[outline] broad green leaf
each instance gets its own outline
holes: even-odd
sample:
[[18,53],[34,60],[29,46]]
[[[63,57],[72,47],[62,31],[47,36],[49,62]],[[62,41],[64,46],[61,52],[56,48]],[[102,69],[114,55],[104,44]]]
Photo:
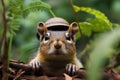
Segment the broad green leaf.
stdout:
[[76,12],[83,11],[93,15],[97,18],[99,19],[103,19],[108,25],[109,23],[109,27],[113,26],[112,25],[105,15],[101,12],[97,10],[93,9],[89,7],[80,7],[73,5],[75,6],[73,6],[76,11]]
[[82,11],[95,16],[94,18],[87,18],[85,22],[81,22],[79,23],[82,34],[89,36],[91,36],[92,32],[100,32],[104,31],[108,29],[112,29],[112,24],[103,13],[97,10],[93,9],[89,7],[80,7],[73,5],[75,6],[73,6],[76,12],[78,12]]
[[86,35],[89,36],[92,34],[92,26],[91,28],[92,24],[91,23],[85,22],[81,22],[79,23],[81,31],[81,32]]
[[104,20],[96,18],[92,19],[94,18],[88,18],[86,21],[90,23],[91,23],[92,27],[91,25],[92,29],[91,30],[95,32],[101,32],[111,28],[108,26],[110,25],[106,24],[106,22]]

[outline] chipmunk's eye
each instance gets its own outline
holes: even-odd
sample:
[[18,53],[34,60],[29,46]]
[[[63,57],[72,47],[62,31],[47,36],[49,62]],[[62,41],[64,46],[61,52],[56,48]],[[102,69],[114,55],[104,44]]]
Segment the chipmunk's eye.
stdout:
[[66,39],[70,44],[71,42],[71,37],[69,33],[66,33]]
[[46,33],[45,36],[45,41],[49,40],[50,38],[50,33]]

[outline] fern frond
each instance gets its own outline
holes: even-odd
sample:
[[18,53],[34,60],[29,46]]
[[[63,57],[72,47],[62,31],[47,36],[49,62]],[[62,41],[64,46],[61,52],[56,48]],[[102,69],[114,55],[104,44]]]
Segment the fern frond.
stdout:
[[17,20],[13,20],[9,22],[8,23],[9,28],[8,26],[8,32],[14,35],[16,35],[16,33],[14,32],[18,31],[20,26],[19,25],[19,21]]
[[28,13],[41,10],[42,12],[42,10],[45,11],[43,10],[49,11],[51,8],[49,5],[43,2],[39,1],[40,2],[35,2],[31,3],[25,7],[24,11],[23,9],[24,16],[28,15]]
[[11,33],[15,34],[15,31],[19,29],[19,25],[20,25],[19,21],[31,12],[42,10],[45,11],[46,10],[47,11],[51,11],[51,7],[47,4],[41,1],[42,0],[37,1],[39,0],[31,1],[29,1],[31,2],[26,5],[25,4],[25,0],[10,0],[10,2],[7,14],[9,29],[7,30]]
[[23,8],[24,0],[10,0],[10,5],[9,3],[10,8],[9,6],[8,11],[10,13],[12,17],[16,17],[17,15],[21,16],[20,15],[22,16],[22,12]]

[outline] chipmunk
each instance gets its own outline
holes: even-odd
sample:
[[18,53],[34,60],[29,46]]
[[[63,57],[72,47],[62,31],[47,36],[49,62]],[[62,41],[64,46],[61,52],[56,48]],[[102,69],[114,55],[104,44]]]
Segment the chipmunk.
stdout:
[[44,69],[45,73],[46,74],[51,76],[56,75],[61,75],[66,72],[67,73],[71,75],[74,75],[78,69],[83,67],[83,66],[77,58],[76,54],[75,39],[75,35],[78,31],[78,26],[76,22],[74,22],[69,25],[69,23],[65,20],[61,18],[57,17],[50,19],[44,23],[42,22],[38,24],[37,32],[37,36],[40,41],[40,46],[37,52],[37,56],[29,62],[29,65],[33,67],[33,68],[37,70],[38,68],[42,67]]

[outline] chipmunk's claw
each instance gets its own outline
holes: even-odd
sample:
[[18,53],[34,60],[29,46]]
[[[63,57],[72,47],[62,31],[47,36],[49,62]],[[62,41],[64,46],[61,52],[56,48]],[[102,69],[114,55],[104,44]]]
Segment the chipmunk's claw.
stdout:
[[76,74],[77,70],[78,70],[76,65],[72,64],[67,64],[66,69],[66,73],[72,76]]
[[29,63],[30,66],[35,69],[40,68],[40,61],[39,61],[36,59],[32,59]]
[[34,73],[36,76],[43,75],[43,71],[44,72],[42,67],[41,66],[40,61],[39,61],[36,59],[32,59],[29,63],[29,64],[32,68],[34,71]]

